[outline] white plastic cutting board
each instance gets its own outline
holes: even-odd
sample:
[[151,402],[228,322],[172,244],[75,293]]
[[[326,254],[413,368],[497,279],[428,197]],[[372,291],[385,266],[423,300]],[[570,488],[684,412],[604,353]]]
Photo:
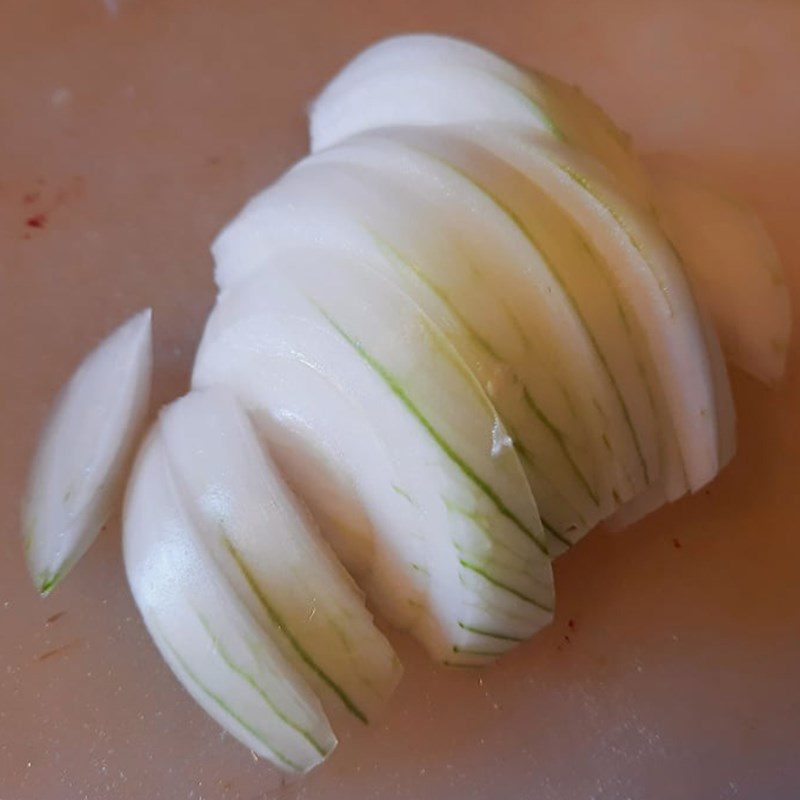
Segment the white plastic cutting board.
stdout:
[[777,392],[734,374],[741,438],[738,458],[710,489],[619,535],[596,532],[557,564],[558,618],[550,629],[487,672],[465,674],[433,669],[412,644],[397,638],[407,675],[384,719],[374,729],[349,732],[330,763],[302,782],[288,785],[207,719],[173,679],[145,635],[124,582],[115,521],[69,580],[46,601],[36,597],[23,569],[16,513],[35,437],[53,395],[83,354],[118,323],[146,304],[155,307],[157,404],[183,391],[197,337],[213,296],[208,242],[245,199],[284,170],[306,148],[303,108],[336,68],[374,38],[405,30],[434,30],[465,36],[582,84],[611,110],[642,148],[670,150],[705,163],[710,173],[758,207],[785,260],[796,308],[800,308],[800,3],[763,0],[548,0],[544,1],[372,0],[2,0],[0,30],[0,800],[257,800],[268,798],[323,800],[713,800],[793,800],[800,795],[800,490],[800,354],[794,338],[788,380]]

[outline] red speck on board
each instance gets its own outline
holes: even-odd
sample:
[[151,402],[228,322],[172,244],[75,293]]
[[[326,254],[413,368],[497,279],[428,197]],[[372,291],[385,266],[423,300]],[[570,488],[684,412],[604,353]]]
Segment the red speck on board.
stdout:
[[23,195],[22,202],[26,205],[30,205],[36,202],[40,197],[40,191],[32,191],[34,192],[29,192]]
[[25,223],[28,227],[40,229],[45,227],[47,221],[46,214],[40,213],[32,216],[26,219]]
[[678,538],[673,538],[672,542],[675,549],[681,549],[682,545],[682,544]]
[[574,619],[570,618],[567,624],[569,629],[573,631],[576,629],[576,624]]

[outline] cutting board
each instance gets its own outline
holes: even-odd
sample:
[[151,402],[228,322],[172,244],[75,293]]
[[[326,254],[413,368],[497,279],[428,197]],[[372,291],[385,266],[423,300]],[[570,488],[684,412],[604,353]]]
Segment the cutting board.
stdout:
[[596,531],[555,565],[559,607],[554,625],[489,670],[466,674],[433,667],[413,642],[394,636],[407,673],[385,716],[370,729],[346,729],[331,762],[302,781],[288,781],[233,740],[197,708],[170,674],[147,637],[125,584],[116,518],[63,586],[45,601],[36,596],[25,575],[18,535],[18,503],[36,437],[52,398],[81,357],[119,322],[144,305],[155,308],[156,354],[154,408],[186,389],[191,359],[214,294],[208,246],[214,234],[252,193],[275,178],[307,148],[303,109],[333,71],[372,39],[400,31],[427,30],[463,35],[580,84],[608,108],[643,150],[666,150],[695,163],[758,208],[785,261],[796,309],[800,296],[800,4],[765,0],[574,1],[338,0],[262,2],[241,0],[4,0],[0,25],[0,794],[1,800],[254,800],[265,798],[324,800],[674,800],[792,800],[800,795],[800,583],[796,574],[800,560],[800,354],[794,337],[786,383],[773,391],[734,371],[740,440],[738,457],[708,489],[659,512],[624,534]]

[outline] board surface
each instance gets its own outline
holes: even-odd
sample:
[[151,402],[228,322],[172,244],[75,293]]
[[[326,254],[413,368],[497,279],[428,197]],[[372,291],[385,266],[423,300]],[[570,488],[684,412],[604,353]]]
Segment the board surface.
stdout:
[[464,36],[581,84],[610,110],[644,150],[665,150],[705,164],[711,176],[756,205],[786,264],[796,310],[800,303],[800,4],[767,0],[602,0],[495,0],[493,4],[452,0],[281,2],[189,0],[4,0],[0,31],[0,739],[1,800],[259,800],[266,798],[325,800],[629,800],[793,799],[800,795],[800,583],[796,576],[800,553],[800,347],[793,337],[786,383],[774,392],[737,373],[732,376],[740,416],[738,458],[707,491],[662,511],[623,535],[596,531],[557,564],[558,613],[555,625],[486,672],[463,674],[432,668],[414,644],[394,636],[407,673],[386,715],[372,730],[348,730],[331,762],[302,782],[285,785],[278,773],[226,736],[183,692],[148,640],[125,585],[115,519],[64,585],[45,601],[37,598],[24,572],[16,511],[36,436],[53,395],[83,355],[124,318],[148,304],[155,308],[155,406],[184,391],[196,342],[213,297],[209,240],[247,197],[280,174],[306,147],[304,107],[335,70],[367,43],[394,32],[428,30]]

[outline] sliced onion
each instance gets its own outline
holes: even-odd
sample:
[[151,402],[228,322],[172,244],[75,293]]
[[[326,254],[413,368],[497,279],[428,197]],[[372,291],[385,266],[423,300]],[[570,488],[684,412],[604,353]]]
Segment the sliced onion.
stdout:
[[[652,394],[643,365],[646,356],[624,311],[624,300],[608,274],[602,259],[572,220],[537,186],[510,165],[472,142],[457,128],[443,126],[435,128],[386,129],[380,135],[439,160],[444,165],[466,177],[483,193],[493,199],[540,254],[544,265],[565,296],[579,324],[578,328],[594,357],[598,394],[595,399],[602,410],[602,447],[598,447],[599,468],[612,477],[617,495],[623,501],[643,491],[658,480],[660,471],[659,434],[656,424]],[[579,528],[564,533],[570,542],[575,542],[583,531]],[[587,390],[590,382],[584,379]]]
[[[580,533],[617,505],[606,468],[609,453],[603,438],[605,422],[597,410],[618,405],[587,332],[535,245],[503,207],[455,169],[385,136],[371,134],[308,159],[251,203],[214,244],[219,280],[225,288],[237,284],[271,257],[301,246],[320,246],[355,253],[382,269],[435,319],[492,397],[522,452],[548,524],[556,530]],[[621,501],[635,493],[634,487],[619,486],[617,495]]]
[[[552,577],[536,510],[514,450],[503,446],[506,437],[492,405],[462,360],[437,328],[413,303],[371,268],[316,252],[285,258],[252,281],[226,293],[211,318],[196,361],[195,385],[224,384],[234,389],[268,436],[277,426],[285,437],[298,430],[298,449],[314,445],[330,458],[336,470],[347,474],[356,497],[374,524],[374,560],[360,583],[393,623],[413,629],[435,658],[450,663],[484,663],[549,622],[552,612]],[[339,434],[363,426],[359,438]],[[313,495],[317,486],[303,486],[300,493]]]
[[[714,389],[715,407],[717,422],[717,450],[720,470],[730,462],[736,452],[736,413],[728,373],[718,338],[707,311],[701,307],[700,312]],[[677,499],[690,490],[684,480],[673,481],[670,485],[660,482],[621,507],[606,523],[609,530],[620,531],[639,521],[666,503]],[[670,437],[666,439],[667,450],[665,456],[667,462],[679,466],[680,458],[674,439]],[[676,469],[668,469],[667,473],[674,473]]]
[[306,772],[323,761],[336,746],[336,739],[316,696],[293,664],[286,659],[277,643],[258,623],[210,554],[187,512],[181,490],[177,487],[158,425],[144,442],[135,465],[125,501],[123,545],[128,581],[143,618],[162,655],[188,692],[212,717],[250,749],[287,771]]
[[[660,412],[665,462],[661,472],[669,497],[678,496],[686,485],[695,491],[714,477],[719,469],[716,401],[703,324],[679,259],[653,217],[632,203],[617,189],[613,180],[595,161],[548,137],[521,134],[494,125],[472,130],[475,141],[503,158],[541,187],[573,220],[600,255],[637,332],[646,343],[654,399],[665,406]],[[674,441],[677,445],[676,459],[669,455]]]
[[87,550],[111,512],[130,452],[147,409],[151,382],[152,354],[151,314],[149,308],[133,317],[108,336],[81,364],[61,392],[41,437],[32,470],[22,516],[24,547],[29,570],[37,589],[44,595],[48,594]]
[[341,707],[366,724],[386,702],[400,679],[401,667],[389,643],[374,624],[359,591],[288,490],[265,451],[260,447],[254,428],[231,394],[219,389],[191,393],[167,407],[160,415],[160,436],[185,508],[192,520],[200,540],[255,617],[328,706]]

